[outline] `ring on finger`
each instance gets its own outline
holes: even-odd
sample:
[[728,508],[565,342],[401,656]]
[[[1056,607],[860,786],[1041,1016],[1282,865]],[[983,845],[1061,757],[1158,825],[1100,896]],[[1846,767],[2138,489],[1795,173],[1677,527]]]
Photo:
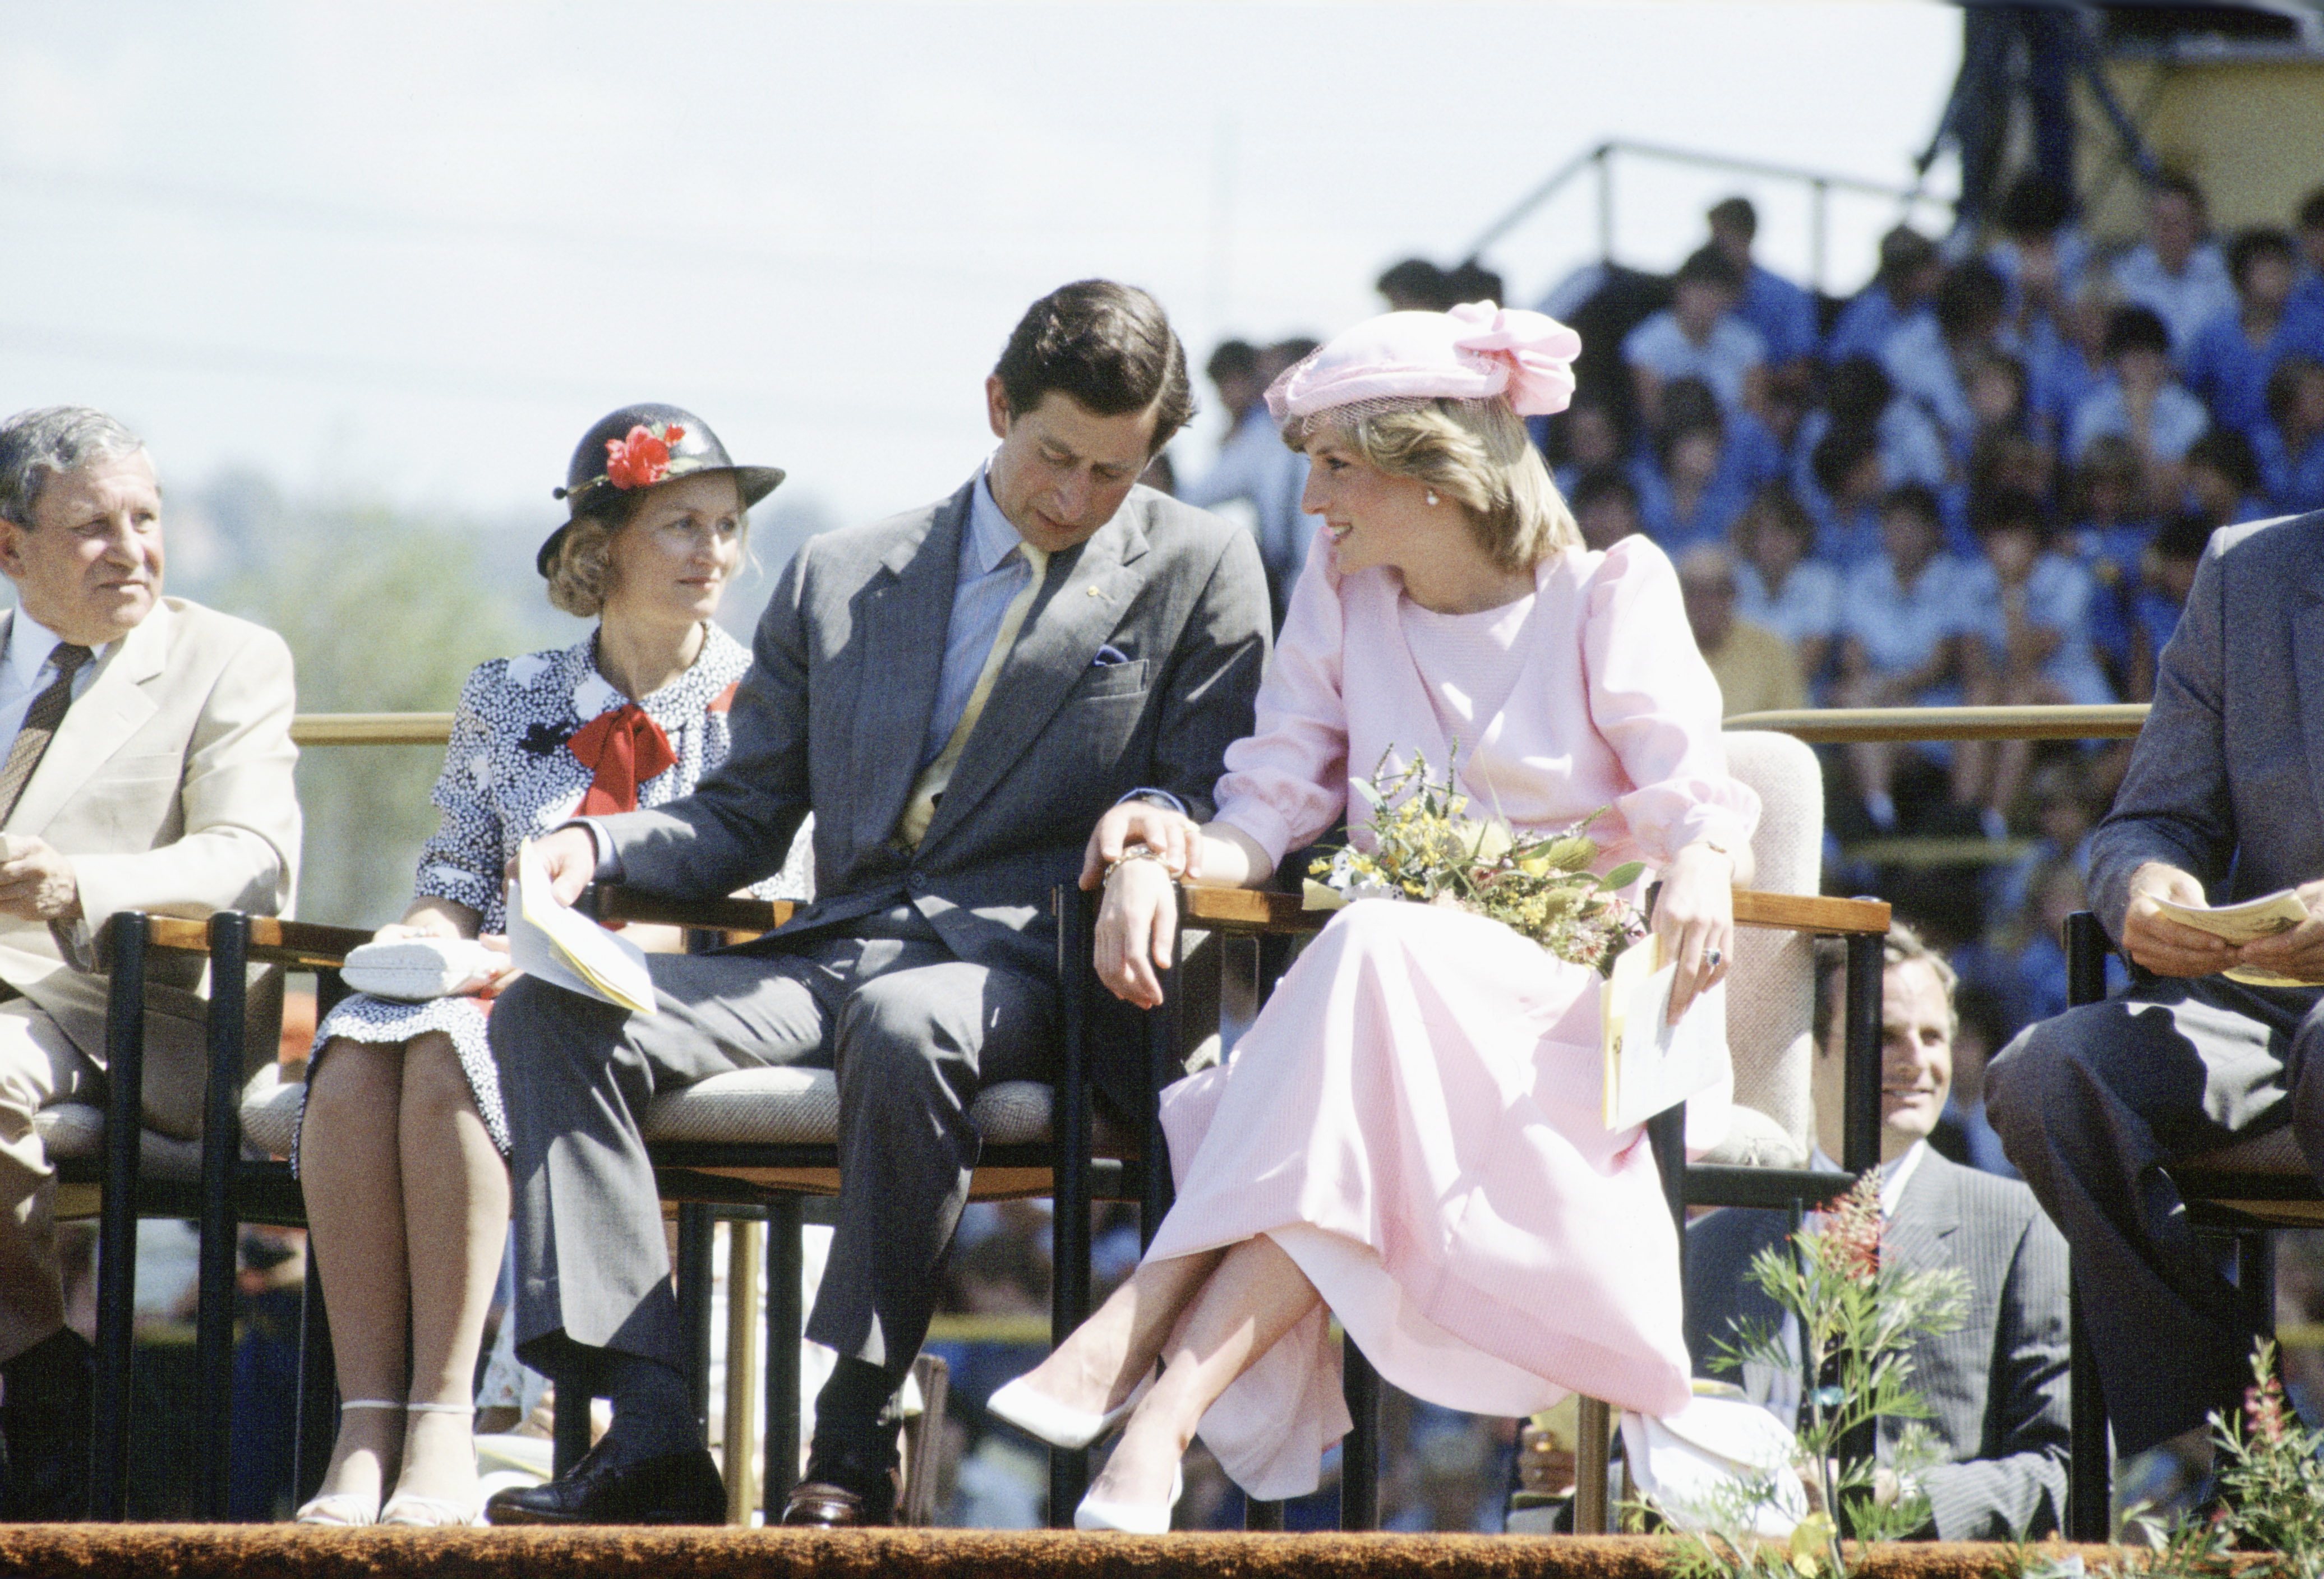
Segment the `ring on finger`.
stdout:
[[1724,956],[1720,949],[1713,947],[1706,950],[1702,957],[1703,970],[1715,972],[1722,965]]

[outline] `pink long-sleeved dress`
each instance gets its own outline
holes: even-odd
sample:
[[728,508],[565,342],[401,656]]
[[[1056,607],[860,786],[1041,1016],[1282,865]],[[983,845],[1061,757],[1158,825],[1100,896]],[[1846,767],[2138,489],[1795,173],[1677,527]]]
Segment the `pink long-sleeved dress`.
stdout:
[[[1495,922],[1448,909],[1372,900],[1344,909],[1300,956],[1226,1063],[1169,1086],[1161,1103],[1179,1195],[1148,1253],[1167,1260],[1267,1233],[1301,1267],[1369,1359],[1398,1388],[1451,1408],[1521,1416],[1577,1391],[1648,1415],[1674,1413],[1689,1396],[1674,1231],[1643,1132],[1602,1125],[1598,978]],[[1478,615],[1437,615],[1411,602],[1393,570],[1338,575],[1328,538],[1318,535],[1258,701],[1257,732],[1228,751],[1218,814],[1279,858],[1323,835],[1347,803],[1350,780],[1423,754],[1439,779],[1458,739],[1458,780],[1475,806],[1528,828],[1563,829],[1598,809],[1603,869],[1634,858],[1657,867],[1696,837],[1739,848],[1757,822],[1757,798],[1726,774],[1718,688],[1692,641],[1670,561],[1645,538],[1547,559],[1528,598]],[[1338,1357],[1318,1310],[1272,1347],[1205,1414],[1200,1435],[1248,1494],[1275,1500],[1314,1489],[1323,1451],[1348,1429]]]

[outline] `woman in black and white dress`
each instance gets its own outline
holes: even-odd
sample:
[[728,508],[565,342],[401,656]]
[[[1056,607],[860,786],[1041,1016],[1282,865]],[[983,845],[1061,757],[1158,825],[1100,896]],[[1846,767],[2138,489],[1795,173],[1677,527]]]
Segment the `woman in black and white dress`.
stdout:
[[[412,905],[380,938],[480,938],[501,956],[449,995],[411,1003],[357,994],[340,1003],[318,1028],[295,1161],[308,1204],[312,1249],[327,1296],[343,1416],[320,1494],[299,1511],[302,1523],[478,1523],[480,1506],[471,1427],[473,1379],[484,1317],[496,1280],[510,1210],[505,1113],[484,1031],[488,997],[505,973],[503,869],[522,841],[575,817],[657,806],[684,796],[730,749],[727,708],[750,655],[711,619],[744,553],[748,511],[782,478],[773,468],[735,466],[706,424],[678,407],[640,404],[609,414],[584,438],[560,491],[571,512],[537,559],[553,605],[601,623],[576,646],[485,662],[466,679],[434,800],[444,815],[420,858]],[[752,891],[765,897],[805,897],[810,836],[803,829],[785,870]]]

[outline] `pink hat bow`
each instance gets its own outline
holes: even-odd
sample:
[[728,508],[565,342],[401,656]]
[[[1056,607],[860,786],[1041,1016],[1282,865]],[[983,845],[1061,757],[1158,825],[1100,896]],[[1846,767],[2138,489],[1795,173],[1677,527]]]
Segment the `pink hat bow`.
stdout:
[[1519,415],[1549,415],[1563,411],[1570,403],[1577,385],[1572,365],[1582,345],[1577,331],[1539,312],[1499,308],[1489,300],[1452,306],[1445,316],[1471,331],[1458,336],[1452,342],[1456,351],[1500,362],[1506,369],[1505,396]]
[[1565,410],[1576,388],[1571,364],[1581,351],[1581,338],[1572,329],[1543,314],[1479,300],[1443,311],[1396,311],[1369,319],[1344,331],[1280,375],[1266,393],[1270,411],[1278,423],[1361,402],[1445,398],[1470,400],[1504,398],[1519,415],[1546,415]]

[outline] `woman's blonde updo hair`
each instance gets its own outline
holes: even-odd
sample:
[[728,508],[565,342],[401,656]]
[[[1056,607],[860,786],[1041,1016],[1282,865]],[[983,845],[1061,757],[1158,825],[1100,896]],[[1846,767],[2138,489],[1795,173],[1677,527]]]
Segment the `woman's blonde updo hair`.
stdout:
[[1521,419],[1504,400],[1425,399],[1363,402],[1293,420],[1284,429],[1285,441],[1296,449],[1312,450],[1319,436],[1333,436],[1367,463],[1387,474],[1411,478],[1461,506],[1480,546],[1498,568],[1513,573],[1530,571],[1555,552],[1582,545],[1579,529]]
[[[581,618],[598,618],[618,582],[610,550],[612,543],[654,490],[650,488],[614,495],[603,508],[588,510],[574,517],[558,542],[547,568],[547,595],[553,608]],[[747,555],[749,519],[746,510],[738,518],[738,540]]]

